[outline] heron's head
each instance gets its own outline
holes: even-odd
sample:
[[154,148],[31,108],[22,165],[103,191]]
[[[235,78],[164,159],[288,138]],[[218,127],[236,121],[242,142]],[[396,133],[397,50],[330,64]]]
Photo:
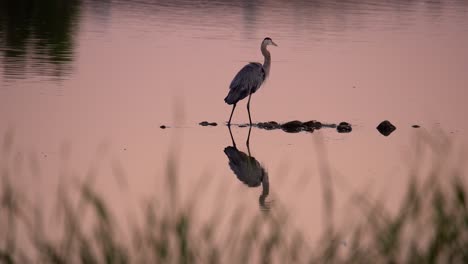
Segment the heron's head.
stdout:
[[273,42],[271,38],[267,37],[263,40],[262,44],[266,46],[269,45],[277,46],[277,44]]

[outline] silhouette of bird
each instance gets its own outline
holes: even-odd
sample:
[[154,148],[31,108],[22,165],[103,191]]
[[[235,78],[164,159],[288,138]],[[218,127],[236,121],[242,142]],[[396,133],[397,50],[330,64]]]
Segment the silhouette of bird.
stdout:
[[251,95],[257,91],[260,87],[264,81],[269,75],[271,62],[271,57],[270,53],[267,49],[267,45],[272,45],[277,46],[272,40],[271,38],[267,37],[262,41],[261,47],[261,51],[264,57],[264,61],[263,65],[257,62],[252,62],[243,67],[237,74],[232,81],[230,85],[230,89],[228,94],[224,100],[228,105],[233,105],[230,117],[228,122],[228,126],[230,126],[232,117],[237,103],[248,96],[248,100],[247,107],[249,117],[250,127],[252,124],[250,109],[250,103]]
[[[248,155],[245,153],[237,149],[230,127],[228,126],[232,141],[232,146],[225,147],[224,152],[229,160],[229,166],[234,173],[240,181],[249,187],[258,187],[262,184],[262,192],[259,198],[259,204],[261,208],[265,211],[269,209],[269,202],[265,201],[269,193],[269,181],[268,174],[262,166],[250,153],[249,141],[248,139],[246,144],[248,151]],[[250,127],[249,131],[248,138],[250,138]]]

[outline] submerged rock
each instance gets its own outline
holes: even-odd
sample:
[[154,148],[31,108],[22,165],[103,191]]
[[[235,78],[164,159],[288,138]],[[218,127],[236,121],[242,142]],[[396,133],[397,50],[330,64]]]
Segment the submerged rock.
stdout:
[[387,120],[385,120],[378,125],[376,129],[383,135],[386,136],[390,135],[395,129],[396,131],[396,127]]
[[418,125],[414,125],[411,127],[416,128],[420,128],[420,126]]
[[270,121],[268,122],[261,122],[256,125],[259,128],[268,130],[279,129],[281,127],[280,124],[274,121]]
[[[281,124],[274,121],[264,122],[260,122],[252,125],[260,129],[271,130],[280,129],[288,133],[297,133],[302,131],[311,132],[317,129],[326,128],[335,128],[338,126],[335,124],[328,124],[313,120],[308,121],[304,122],[298,120],[294,120]],[[345,122],[341,122],[338,132],[342,133],[346,133],[351,132],[351,125]],[[238,127],[245,127],[249,126],[249,124],[242,124]]]
[[341,122],[337,127],[337,131],[340,133],[348,133],[352,131],[352,128],[350,124],[346,122]]
[[312,120],[309,121],[305,122],[304,121],[303,126],[306,128],[303,128],[307,131],[313,131],[314,129],[318,129],[322,128],[322,123],[318,121]]
[[164,125],[161,125],[160,127],[161,129],[165,129],[168,128]]
[[297,120],[293,120],[295,121],[292,121],[285,123],[281,125],[282,130],[289,133],[296,133],[302,131],[304,128],[304,126],[302,122]]
[[[348,133],[352,131],[352,128],[350,124],[346,122],[341,122],[339,125],[331,123],[324,123],[315,120],[311,120],[304,122],[297,120],[293,120],[282,124],[276,121],[258,122],[251,125],[260,129],[271,130],[280,129],[288,133],[297,133],[303,131],[312,133],[315,129],[330,128],[336,129],[338,133]],[[218,124],[214,122],[203,121],[198,124],[201,126],[217,126]],[[245,123],[243,124],[236,124],[235,126],[242,128],[245,127],[250,127],[250,123]]]
[[204,126],[217,126],[217,123],[216,122],[212,122],[202,121],[204,122],[200,122],[199,125]]
[[325,123],[321,125],[321,127],[326,128],[335,128],[338,126],[335,124],[325,124]]

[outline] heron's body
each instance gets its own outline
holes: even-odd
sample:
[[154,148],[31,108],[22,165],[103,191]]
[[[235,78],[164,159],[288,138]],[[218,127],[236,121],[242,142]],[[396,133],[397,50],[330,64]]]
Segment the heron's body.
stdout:
[[230,85],[230,90],[228,94],[224,100],[227,104],[231,105],[236,103],[241,100],[254,93],[259,89],[266,77],[265,71],[262,64],[255,62],[251,62],[242,68],[237,74],[232,81]]
[[262,42],[261,47],[261,51],[264,56],[264,61],[263,65],[257,62],[252,62],[243,67],[236,75],[232,81],[229,88],[230,89],[228,94],[224,100],[228,104],[233,106],[230,118],[227,125],[230,125],[233,113],[237,103],[248,96],[249,98],[247,105],[249,116],[250,125],[252,125],[250,114],[250,101],[251,95],[257,91],[261,86],[265,80],[268,76],[270,71],[271,61],[271,56],[269,51],[265,48],[269,45],[277,45],[269,38],[265,38]]

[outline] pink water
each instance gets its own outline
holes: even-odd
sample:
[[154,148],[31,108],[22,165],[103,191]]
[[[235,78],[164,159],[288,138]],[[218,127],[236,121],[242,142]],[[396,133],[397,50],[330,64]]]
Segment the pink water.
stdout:
[[[83,179],[96,174],[95,186],[119,208],[131,208],[143,197],[154,195],[167,200],[165,189],[167,161],[172,150],[177,158],[181,194],[185,199],[198,183],[203,182],[198,203],[201,212],[208,212],[223,200],[227,214],[239,202],[248,208],[246,212],[258,213],[258,198],[262,188],[248,188],[239,181],[230,169],[223,149],[231,144],[228,128],[223,125],[232,110],[224,102],[230,81],[238,70],[249,61],[263,61],[259,48],[263,37],[270,36],[280,47],[271,47],[272,67],[268,81],[252,98],[252,117],[255,122],[264,121],[316,120],[332,123],[346,121],[352,124],[353,132],[339,135],[334,129],[294,134],[253,129],[250,141],[251,153],[269,172],[271,209],[283,207],[290,213],[292,223],[313,238],[322,228],[322,196],[320,160],[326,156],[332,172],[338,211],[348,208],[351,195],[357,191],[365,191],[370,195],[386,197],[391,204],[399,200],[407,180],[415,143],[421,130],[432,135],[442,131],[460,147],[468,142],[466,117],[468,92],[468,7],[465,1],[426,2],[422,1],[381,3],[377,1],[316,1],[311,3],[299,1],[234,2],[146,1],[121,1],[81,3],[71,35],[72,46],[64,56],[70,60],[62,64],[38,63],[33,47],[27,47],[24,57],[7,57],[7,51],[13,47],[0,40],[0,135],[14,134],[14,153],[4,156],[4,164],[18,163],[21,168],[13,182],[33,197],[53,197],[59,180]],[[385,138],[375,128],[382,120],[390,120],[398,129]],[[245,145],[248,129],[233,127],[233,133],[240,150],[247,152]],[[234,116],[233,123],[248,122],[245,102],[240,102]],[[201,127],[197,123],[205,120],[218,123],[217,127]],[[347,217],[347,211],[341,211],[337,217],[342,220]],[[317,148],[317,141],[323,143],[326,152]],[[411,128],[415,123],[422,128]]]

